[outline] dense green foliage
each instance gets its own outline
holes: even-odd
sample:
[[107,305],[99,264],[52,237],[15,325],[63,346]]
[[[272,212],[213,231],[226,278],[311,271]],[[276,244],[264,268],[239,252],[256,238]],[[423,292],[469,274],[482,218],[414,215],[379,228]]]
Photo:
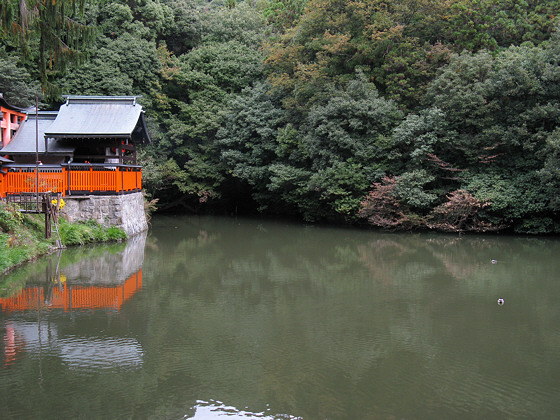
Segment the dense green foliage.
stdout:
[[20,213],[14,205],[8,204],[0,204],[0,272],[33,258],[48,251],[52,244],[40,239],[42,233],[44,238],[44,226],[41,233],[41,225],[39,221],[31,216]]
[[[439,1],[319,0],[199,1],[176,0],[86,1],[80,23],[97,29],[97,36],[87,49],[88,60],[68,71],[49,72],[49,82],[65,94],[139,95],[148,115],[153,144],[141,151],[145,189],[150,197],[159,199],[159,209],[187,209],[191,211],[256,211],[317,221],[356,223],[362,221],[390,229],[429,228],[450,231],[483,231],[507,229],[530,233],[559,232],[560,190],[560,77],[558,21],[560,1],[462,0]],[[9,99],[29,100],[38,85],[27,83],[41,74],[36,62],[24,58],[41,50],[38,45],[27,43],[27,53],[6,40],[0,52],[0,87]]]
[[[49,240],[45,240],[45,223],[43,215],[21,213],[15,205],[8,203],[0,203],[0,273],[15,266],[52,251],[58,238],[57,234],[53,232],[53,237]],[[64,246],[81,245],[88,243],[109,242],[118,242],[126,239],[127,235],[122,229],[114,227],[107,228],[94,221],[82,223],[69,223],[61,216],[58,227],[61,241]]]
[[84,24],[78,20],[82,14],[86,0],[5,0],[0,3],[0,38],[13,45],[18,45],[24,59],[33,64],[44,91],[51,97],[58,92],[57,85],[50,83],[50,78],[59,71],[64,71],[68,64],[80,62],[84,56],[82,48],[90,42],[94,33],[94,28]]

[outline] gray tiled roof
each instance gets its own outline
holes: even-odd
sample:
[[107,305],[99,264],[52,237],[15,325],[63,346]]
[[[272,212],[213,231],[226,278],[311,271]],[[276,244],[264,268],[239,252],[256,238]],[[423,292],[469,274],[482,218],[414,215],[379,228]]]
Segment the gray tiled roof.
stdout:
[[[0,150],[0,153],[10,155],[35,153],[37,145],[39,154],[45,153],[45,141],[44,132],[50,127],[57,116],[57,111],[43,111],[36,114],[29,114],[26,120],[23,122],[10,143]],[[63,145],[60,140],[49,138],[47,142],[47,150],[49,154],[73,155],[74,147]]]
[[136,101],[136,97],[122,97],[68,96],[66,103],[61,106],[57,117],[53,124],[45,132],[46,136],[56,138],[96,138],[119,137],[132,138],[134,133],[137,142],[150,142],[145,126],[142,108]]

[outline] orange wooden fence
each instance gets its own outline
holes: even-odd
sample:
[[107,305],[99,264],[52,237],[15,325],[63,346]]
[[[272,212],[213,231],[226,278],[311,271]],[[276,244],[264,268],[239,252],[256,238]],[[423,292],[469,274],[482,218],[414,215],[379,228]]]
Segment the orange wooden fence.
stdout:
[[[29,193],[36,192],[37,178],[37,173],[35,169],[25,168],[10,168],[7,173],[3,175],[3,193],[15,194],[28,192]],[[39,192],[48,192],[46,191],[60,192],[64,191],[63,168],[46,168],[39,170]]]
[[38,185],[38,192],[60,192],[64,195],[106,194],[124,193],[138,191],[142,189],[141,166],[124,166],[107,167],[103,165],[79,164],[70,166],[40,166],[38,172],[34,166],[25,166],[7,165],[3,168],[6,173],[0,173],[0,197],[4,197],[8,194],[35,193]]

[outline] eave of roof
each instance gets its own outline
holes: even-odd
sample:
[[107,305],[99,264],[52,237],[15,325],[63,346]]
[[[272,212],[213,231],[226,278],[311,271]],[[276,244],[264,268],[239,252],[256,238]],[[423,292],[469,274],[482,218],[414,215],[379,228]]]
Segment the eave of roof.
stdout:
[[25,112],[25,108],[18,107],[10,104],[4,98],[2,93],[0,93],[0,106],[11,110],[23,113]]
[[151,143],[151,139],[148,131],[144,111],[141,112],[140,119],[133,133],[132,138],[134,142],[143,144],[147,143]]

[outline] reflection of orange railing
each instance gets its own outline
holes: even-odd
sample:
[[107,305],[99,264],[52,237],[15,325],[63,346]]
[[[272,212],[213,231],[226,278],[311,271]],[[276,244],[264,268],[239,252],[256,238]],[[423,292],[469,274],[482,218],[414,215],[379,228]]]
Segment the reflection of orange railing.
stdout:
[[0,197],[4,197],[9,194],[33,193],[37,191],[37,179],[39,192],[62,192],[64,196],[69,195],[97,194],[102,193],[125,193],[139,191],[142,187],[141,167],[128,165],[107,166],[106,164],[75,164],[62,166],[56,165],[40,165],[38,173],[34,165],[16,165],[10,164],[3,167],[6,173],[0,175]]
[[81,309],[120,309],[123,303],[142,288],[142,269],[137,272],[130,276],[123,284],[115,286],[93,286],[71,285],[64,283],[60,286],[56,284],[52,286],[51,292],[45,295],[45,287],[40,287],[36,286],[24,289],[19,295],[8,298],[0,298],[0,306],[4,312],[8,312],[45,309],[62,309],[66,311]]

